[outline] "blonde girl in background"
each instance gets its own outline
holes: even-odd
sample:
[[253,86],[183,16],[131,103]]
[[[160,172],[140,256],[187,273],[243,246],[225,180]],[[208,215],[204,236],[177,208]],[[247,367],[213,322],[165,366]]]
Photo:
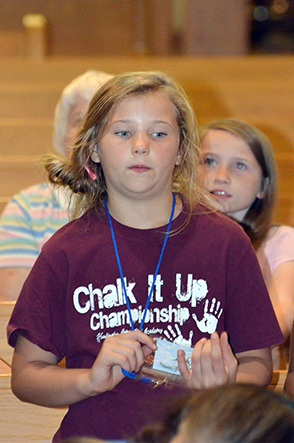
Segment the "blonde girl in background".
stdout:
[[[212,195],[220,211],[234,219],[242,226],[250,238],[256,252],[265,282],[279,323],[285,339],[289,338],[294,316],[294,228],[289,226],[273,224],[273,216],[277,195],[276,163],[272,146],[269,140],[264,133],[255,127],[239,119],[225,118],[211,123],[201,129],[201,157],[200,180],[205,190]],[[273,351],[274,369],[285,368],[287,364],[287,356],[283,355],[284,347],[274,347]]]

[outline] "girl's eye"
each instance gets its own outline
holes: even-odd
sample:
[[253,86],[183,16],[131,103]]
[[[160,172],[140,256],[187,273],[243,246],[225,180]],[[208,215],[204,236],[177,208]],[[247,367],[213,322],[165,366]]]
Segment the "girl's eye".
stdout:
[[216,164],[216,161],[214,159],[210,158],[203,158],[202,163],[206,165],[211,166]]
[[236,164],[236,168],[240,170],[242,170],[246,169],[246,165],[245,164],[241,162],[237,162]]
[[121,137],[126,137],[130,135],[130,132],[126,130],[121,130],[123,131],[118,131],[115,133]]
[[161,131],[157,131],[153,133],[153,136],[157,138],[162,138],[167,135],[167,134]]

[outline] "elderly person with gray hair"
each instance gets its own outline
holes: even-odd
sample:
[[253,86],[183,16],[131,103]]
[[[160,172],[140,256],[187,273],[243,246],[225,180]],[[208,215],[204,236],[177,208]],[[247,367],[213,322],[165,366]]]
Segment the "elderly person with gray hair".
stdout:
[[[21,191],[13,197],[4,209],[0,219],[0,301],[15,301],[28,274],[40,252],[42,246],[58,229],[69,221],[70,215],[69,203],[70,199],[67,191],[62,188],[54,188],[52,184],[46,183],[40,183]],[[94,70],[90,70],[79,76],[65,87],[55,109],[53,143],[55,150],[64,156],[68,156],[78,130],[80,122],[94,94],[112,75]]]

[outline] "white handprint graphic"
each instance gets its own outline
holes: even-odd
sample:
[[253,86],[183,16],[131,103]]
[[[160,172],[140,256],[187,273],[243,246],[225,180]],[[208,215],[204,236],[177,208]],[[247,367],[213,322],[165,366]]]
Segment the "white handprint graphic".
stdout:
[[198,319],[195,313],[191,314],[196,323],[200,331],[204,333],[206,332],[210,334],[211,334],[216,330],[219,319],[223,311],[222,307],[220,310],[220,304],[219,300],[216,304],[216,300],[214,297],[211,302],[211,306],[208,313],[208,306],[209,300],[206,300],[205,303],[204,310],[204,314],[202,320],[198,320]]
[[176,333],[171,326],[172,325],[168,325],[167,328],[169,330],[164,331],[164,333],[169,340],[174,342],[175,343],[191,347],[192,345],[192,341],[193,331],[190,331],[188,340],[184,338],[177,324],[175,324]]
[[194,307],[205,298],[208,292],[207,282],[205,280],[201,279],[197,280],[193,280],[193,288],[191,304],[193,308]]

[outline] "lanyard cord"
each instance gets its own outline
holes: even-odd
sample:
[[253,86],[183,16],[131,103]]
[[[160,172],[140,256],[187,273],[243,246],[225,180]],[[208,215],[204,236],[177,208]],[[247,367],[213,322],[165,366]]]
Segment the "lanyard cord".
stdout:
[[[167,230],[165,236],[164,242],[156,269],[155,273],[149,294],[147,300],[139,330],[142,330],[144,325],[146,315],[150,303],[154,288],[159,269],[162,259],[168,238],[174,214],[176,200],[174,192],[173,194],[173,202],[172,209]],[[115,236],[112,222],[107,203],[109,197],[106,197],[105,206],[109,221],[115,253],[118,266],[122,283],[128,311],[130,319],[131,327],[132,331],[135,329],[132,317],[129,300],[127,293],[126,287],[120,260]]]

